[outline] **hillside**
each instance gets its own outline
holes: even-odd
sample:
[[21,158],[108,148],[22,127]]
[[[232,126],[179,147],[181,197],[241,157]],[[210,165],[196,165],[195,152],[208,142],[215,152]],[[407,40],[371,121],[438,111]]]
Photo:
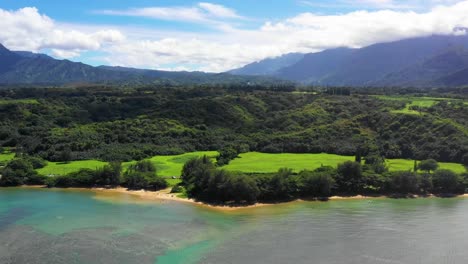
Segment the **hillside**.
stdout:
[[461,99],[449,99],[450,94],[433,94],[429,97],[396,96],[406,89],[395,90],[395,96],[372,96],[355,94],[358,89],[350,96],[331,95],[318,89],[314,92],[304,93],[260,89],[254,90],[241,89],[235,90],[230,87],[210,86],[193,88],[169,88],[153,87],[133,89],[109,88],[84,88],[0,90],[0,144],[4,147],[20,147],[26,152],[44,157],[51,161],[57,161],[63,151],[69,149],[74,159],[135,160],[154,155],[173,154],[205,150],[219,150],[227,146],[252,151],[271,153],[325,153],[352,156],[361,148],[376,151],[387,158],[420,159],[433,158],[442,162],[461,162],[468,149],[467,125],[468,108]]

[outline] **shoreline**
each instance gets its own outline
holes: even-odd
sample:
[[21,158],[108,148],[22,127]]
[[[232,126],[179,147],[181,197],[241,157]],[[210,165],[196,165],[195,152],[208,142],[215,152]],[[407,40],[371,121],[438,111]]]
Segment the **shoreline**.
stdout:
[[[48,188],[45,186],[19,186],[19,188],[32,189],[40,189],[81,191],[86,191],[93,192],[97,194],[124,194],[131,195],[139,199],[150,201],[168,201],[184,203],[223,211],[232,211],[270,206],[281,205],[297,202],[326,201],[355,200],[378,199],[382,199],[386,198],[393,199],[407,199],[430,198],[442,197],[430,194],[424,196],[420,195],[413,195],[398,197],[385,195],[371,196],[360,195],[350,196],[333,196],[323,199],[315,197],[310,199],[305,198],[282,202],[272,203],[257,203],[250,205],[215,205],[193,200],[195,199],[177,197],[177,194],[170,193],[171,188],[158,191],[134,190],[129,190],[123,187],[109,189],[105,188]],[[464,194],[447,197],[450,198],[468,198],[468,193]]]

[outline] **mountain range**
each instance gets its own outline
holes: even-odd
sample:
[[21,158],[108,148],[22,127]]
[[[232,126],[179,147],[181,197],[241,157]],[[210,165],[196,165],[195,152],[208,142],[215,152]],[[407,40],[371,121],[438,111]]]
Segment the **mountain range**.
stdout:
[[0,84],[4,85],[19,84],[49,85],[86,84],[163,84],[214,84],[251,83],[275,83],[277,80],[270,77],[256,76],[238,76],[225,73],[178,72],[138,69],[122,67],[99,66],[95,67],[78,62],[74,62],[67,60],[58,60],[46,55],[22,51],[11,51],[0,44]]
[[423,87],[446,86],[468,86],[468,36],[440,35],[431,36],[406,39],[392,42],[380,43],[361,48],[337,48],[309,54],[293,53],[252,63],[225,73],[177,72],[105,66],[96,67],[67,60],[58,60],[46,55],[23,51],[11,51],[0,44],[0,85],[21,84],[48,85],[62,85],[78,83],[123,84],[229,84],[237,83],[272,84],[282,80],[305,84],[334,86],[414,86]]
[[[240,73],[246,75],[265,75],[307,84],[339,86],[459,86],[468,85],[468,35],[459,36],[434,35],[425,37],[406,39],[392,42],[376,44],[358,49],[344,48],[331,49],[316,53],[303,54],[297,61],[285,60],[290,55],[284,55],[277,58],[271,58],[250,64],[238,69],[230,71],[230,73]],[[298,58],[296,54],[291,54],[294,58]]]

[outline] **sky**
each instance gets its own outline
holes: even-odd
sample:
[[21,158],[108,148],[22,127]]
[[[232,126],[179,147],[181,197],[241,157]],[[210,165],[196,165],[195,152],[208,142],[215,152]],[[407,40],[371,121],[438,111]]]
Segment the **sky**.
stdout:
[[154,69],[221,72],[236,68],[252,62],[293,52],[316,52],[326,49],[340,47],[358,48],[377,43],[436,34],[458,35],[465,34],[464,28],[468,28],[468,1],[446,0],[336,0],[332,1],[318,0],[209,0],[194,1],[180,0],[85,0],[68,1],[57,0],[0,0],[0,43],[12,50],[22,50],[48,54],[58,59],[67,59],[94,65],[107,65]]

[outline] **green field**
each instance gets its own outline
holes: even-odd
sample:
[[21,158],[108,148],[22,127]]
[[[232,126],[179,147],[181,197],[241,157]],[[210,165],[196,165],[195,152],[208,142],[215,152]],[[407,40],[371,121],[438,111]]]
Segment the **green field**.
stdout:
[[[421,108],[425,108],[430,107],[437,103],[437,102],[444,101],[456,101],[461,99],[442,98],[430,97],[413,97],[391,96],[376,96],[376,98],[383,100],[389,100],[407,102],[405,108],[403,109],[397,110],[393,110],[392,113],[405,114],[419,114],[419,112],[414,110],[409,109],[416,106]],[[465,104],[467,104],[466,101]]]
[[108,163],[96,160],[85,160],[83,161],[73,161],[68,163],[58,162],[48,162],[47,166],[43,168],[38,170],[38,173],[42,175],[65,175],[74,172],[87,168],[88,169],[96,169],[102,167]]
[[[355,160],[355,156],[343,156],[331,154],[272,154],[251,152],[247,153],[241,154],[239,158],[231,161],[229,165],[223,167],[224,169],[232,171],[238,171],[246,173],[270,173],[278,171],[281,168],[288,168],[292,169],[296,172],[306,169],[313,170],[322,166],[329,166],[336,167],[338,163]],[[412,170],[414,166],[414,160],[394,159],[388,159],[387,163],[390,171],[399,171]],[[454,163],[439,163],[441,169],[449,169],[457,173],[462,173],[466,171],[463,165]]]
[[[192,158],[205,156],[205,155],[211,158],[215,158],[219,153],[215,151],[202,151],[200,152],[195,152],[187,153],[179,155],[161,156],[156,156],[150,159],[155,165],[157,169],[157,175],[164,177],[180,177],[182,169],[185,163]],[[128,168],[130,165],[135,163],[135,161],[127,162],[123,164],[124,169]]]
[[[171,176],[179,177],[183,166],[185,162],[195,157],[206,156],[213,158],[217,156],[219,152],[213,151],[207,151],[205,152],[198,152],[186,153],[181,155],[163,156],[156,156],[150,159],[156,166],[159,176],[166,177],[173,177]],[[96,160],[86,160],[82,161],[73,161],[69,163],[55,162],[48,162],[47,166],[37,171],[43,175],[65,175],[69,173],[75,172],[85,168],[92,169],[100,168],[108,163]],[[130,165],[135,163],[135,161],[122,163],[124,170],[130,166]]]
[[4,153],[0,154],[0,163],[2,163],[7,162],[11,160],[15,157],[15,153],[5,152],[7,153]]
[[8,100],[3,99],[1,100],[0,101],[0,105],[18,104],[39,104],[39,102],[35,99],[26,99]]
[[[398,159],[387,159],[387,164],[389,168],[390,171],[398,171],[413,170],[414,166],[414,161],[412,160]],[[453,163],[447,163],[439,162],[439,168],[442,169],[448,169],[453,171],[457,173],[462,173],[466,171],[465,167],[461,164]]]
[[253,152],[240,154],[240,157],[231,161],[228,165],[223,167],[223,169],[248,173],[270,173],[278,171],[281,168],[288,168],[292,169],[296,172],[306,169],[313,170],[322,166],[331,166],[336,167],[338,163],[355,160],[355,156],[343,156],[331,154],[272,154]]
[[[221,168],[228,170],[249,173],[272,173],[277,171],[281,168],[288,168],[292,169],[296,172],[306,169],[313,170],[323,166],[329,166],[336,167],[338,163],[349,161],[354,161],[355,156],[343,156],[331,154],[289,154],[285,153],[281,154],[273,154],[253,152],[240,154],[240,157],[233,160],[227,165]],[[207,151],[203,152],[198,152],[186,153],[181,155],[161,156],[156,156],[150,159],[155,165],[158,171],[158,175],[167,178],[176,177],[180,177],[181,171],[185,162],[195,157],[207,156],[214,159],[219,153],[215,151]],[[95,160],[88,160],[84,161],[75,161],[68,163],[49,162],[46,167],[38,170],[41,175],[65,175],[72,172],[75,172],[83,168],[95,169],[106,165],[107,163]],[[387,163],[390,171],[397,171],[412,170],[414,165],[414,161],[402,159],[388,159]],[[440,168],[453,170],[454,172],[461,173],[465,172],[465,168],[461,164],[449,163],[439,163]],[[136,161],[122,163],[124,170]],[[169,179],[171,186],[178,183],[180,179]],[[0,159],[8,157],[6,156],[10,154],[1,154]]]

